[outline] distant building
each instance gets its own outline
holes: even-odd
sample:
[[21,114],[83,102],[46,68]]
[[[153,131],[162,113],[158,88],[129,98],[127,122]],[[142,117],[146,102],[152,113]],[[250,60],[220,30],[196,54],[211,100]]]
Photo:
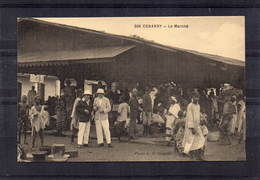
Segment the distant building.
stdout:
[[[18,97],[19,101],[22,95],[27,95],[28,91],[31,90],[32,86],[35,86],[35,89],[38,95],[40,90],[42,90],[45,102],[46,101],[47,101],[49,96],[55,96],[60,95],[60,82],[57,77],[53,76],[44,76],[44,80],[43,83],[31,82],[30,79],[30,75],[32,74],[26,74],[18,73],[17,79],[18,85]],[[76,81],[72,79],[70,79],[72,83],[71,86],[76,86]]]

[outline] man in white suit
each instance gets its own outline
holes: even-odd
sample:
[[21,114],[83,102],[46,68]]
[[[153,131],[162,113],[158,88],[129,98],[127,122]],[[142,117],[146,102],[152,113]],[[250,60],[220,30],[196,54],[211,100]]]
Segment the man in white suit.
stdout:
[[110,131],[109,128],[108,112],[112,111],[111,110],[111,106],[108,98],[104,97],[104,90],[100,88],[101,89],[98,89],[96,93],[98,96],[94,101],[93,105],[93,109],[95,112],[95,123],[96,127],[97,139],[98,147],[100,147],[104,146],[103,139],[103,134],[102,129],[103,129],[106,139],[108,146],[108,147],[112,148]]

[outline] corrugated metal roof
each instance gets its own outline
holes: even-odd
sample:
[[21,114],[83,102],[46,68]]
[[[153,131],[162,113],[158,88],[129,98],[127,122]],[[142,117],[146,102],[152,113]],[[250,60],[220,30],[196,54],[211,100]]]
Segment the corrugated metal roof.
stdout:
[[83,28],[72,26],[61,24],[44,21],[37,19],[28,18],[24,19],[19,21],[21,21],[25,20],[37,22],[51,25],[63,28],[73,29],[78,31],[90,33],[117,38],[128,40],[137,43],[139,43],[158,48],[166,50],[175,52],[177,51],[181,51],[186,52],[210,59],[216,61],[232,65],[245,67],[245,63],[246,62],[235,59],[221,56],[210,54],[199,52],[191,50],[184,49],[170,46],[164,45],[146,40],[144,39],[140,39],[132,37],[125,36],[112,34],[94,30]]
[[80,50],[60,51],[42,51],[26,53],[22,54],[18,53],[18,65],[19,67],[28,66],[43,65],[41,66],[48,65],[68,65],[70,61],[82,60],[86,60],[86,62],[84,63],[89,63],[87,60],[89,59],[93,60],[98,59],[103,59],[116,57],[118,55],[134,47],[134,45],[130,46],[114,46],[98,48]]
[[176,49],[193,54],[203,57],[213,60],[225,63],[231,65],[233,65],[245,67],[245,61],[243,61],[231,58],[221,56],[217,55],[215,55],[204,53],[198,52],[196,51],[183,49],[179,48],[174,48]]

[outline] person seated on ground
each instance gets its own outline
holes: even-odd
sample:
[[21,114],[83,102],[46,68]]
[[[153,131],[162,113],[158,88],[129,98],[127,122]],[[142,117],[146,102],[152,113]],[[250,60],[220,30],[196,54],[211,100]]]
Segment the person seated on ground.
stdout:
[[201,115],[201,119],[207,119],[207,115],[205,109],[206,108],[202,108],[201,113],[200,117]]
[[183,153],[184,148],[182,144],[184,136],[185,126],[185,120],[183,119],[179,121],[179,125],[180,129],[179,127],[177,134],[176,135],[176,140],[175,138],[176,144],[175,142],[176,146],[176,149],[178,153],[182,155]]
[[165,122],[166,120],[166,116],[165,115],[167,114],[167,110],[164,108],[162,103],[160,101],[157,105],[156,107],[155,105],[153,112],[155,113],[153,114],[158,114],[162,117]]
[[26,155],[26,151],[25,153],[24,147],[19,144],[17,146],[17,162],[28,162],[30,161],[26,160],[27,156]]
[[158,112],[157,112],[162,118],[165,122],[162,127],[162,132],[165,133],[166,131],[166,122],[167,118],[166,117],[167,111],[164,107],[162,103],[158,103],[157,108],[158,108]]
[[119,98],[119,102],[120,102],[117,115],[117,119],[115,123],[115,125],[117,130],[118,142],[121,142],[121,138],[122,132],[126,132],[127,134],[127,130],[125,128],[126,123],[129,112],[129,107],[127,103],[126,102],[126,97],[125,95],[121,95]]
[[200,122],[200,127],[203,135],[205,139],[205,141],[204,145],[202,149],[202,153],[204,156],[206,146],[207,144],[208,130],[207,126],[206,125],[206,119],[201,119]]
[[185,119],[184,118],[183,112],[181,109],[178,113],[178,118],[176,119],[175,120],[173,124],[172,123],[173,129],[173,134],[176,135],[180,127],[181,127],[180,122]]
[[203,108],[200,114],[200,121],[205,120],[207,123],[207,119],[208,117],[206,113],[205,114],[205,109]]
[[[158,128],[159,132],[163,132],[165,133],[164,129],[165,131],[165,121],[161,116],[158,111],[155,110],[152,116],[152,125],[153,125],[155,124]],[[156,112],[158,113],[155,113]]]

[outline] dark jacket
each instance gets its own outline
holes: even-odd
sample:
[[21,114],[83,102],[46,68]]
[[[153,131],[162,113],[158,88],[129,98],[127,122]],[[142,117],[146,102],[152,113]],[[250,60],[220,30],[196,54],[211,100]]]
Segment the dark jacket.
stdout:
[[143,111],[147,113],[147,112],[151,112],[152,110],[152,102],[151,98],[149,94],[144,94],[143,97],[143,101],[142,105]]
[[[76,109],[77,115],[79,118],[79,122],[87,122],[91,120],[91,114],[93,107],[93,105],[91,101],[89,101],[89,106],[86,101],[80,100],[82,101],[79,101],[77,106]],[[85,110],[88,110],[89,112],[90,113],[86,113]]]
[[130,97],[129,103],[130,109],[130,118],[137,118],[139,115],[140,111],[138,101],[135,97],[131,96],[133,97]]

